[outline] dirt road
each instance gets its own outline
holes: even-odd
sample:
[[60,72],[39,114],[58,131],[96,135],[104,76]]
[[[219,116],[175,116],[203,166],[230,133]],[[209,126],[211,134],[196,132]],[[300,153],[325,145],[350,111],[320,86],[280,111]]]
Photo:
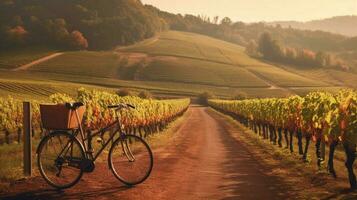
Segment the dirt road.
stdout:
[[33,66],[49,60],[64,54],[61,52],[57,52],[59,53],[54,53],[50,55],[46,56],[31,62],[27,64],[21,66],[17,68],[13,69],[13,71],[17,71],[26,70],[31,67]]
[[191,107],[186,114],[185,120],[179,127],[174,138],[166,146],[154,150],[155,161],[153,172],[148,180],[141,185],[131,188],[125,187],[116,180],[108,170],[107,164],[98,164],[96,171],[92,174],[86,174],[76,186],[68,190],[60,192],[52,189],[39,177],[35,178],[13,185],[4,199],[125,199],[143,199],[147,200],[156,199],[241,199],[245,200],[254,199],[284,199],[289,198],[283,183],[276,177],[267,175],[269,168],[261,164],[250,155],[248,150],[241,144],[242,142],[234,138],[227,127],[231,126],[219,115],[204,107]]

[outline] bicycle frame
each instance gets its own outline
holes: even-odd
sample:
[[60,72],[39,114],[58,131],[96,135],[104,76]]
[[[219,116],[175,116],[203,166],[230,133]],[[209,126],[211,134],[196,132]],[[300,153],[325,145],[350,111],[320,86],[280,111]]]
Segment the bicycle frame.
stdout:
[[[109,168],[117,179],[126,185],[131,186],[139,184],[146,180],[149,176],[153,168],[153,155],[151,149],[144,139],[134,134],[128,134],[124,133],[124,127],[122,127],[120,109],[127,109],[131,108],[135,109],[135,107],[129,104],[123,104],[108,106],[108,109],[115,108],[115,114],[113,122],[104,127],[101,127],[94,130],[83,128],[76,108],[82,104],[76,103],[68,106],[74,114],[79,126],[72,129],[52,130],[47,130],[46,136],[41,141],[37,150],[39,171],[47,183],[59,189],[65,189],[71,187],[77,183],[84,173],[90,173],[94,171],[96,166],[95,162],[107,147],[109,148],[107,159],[107,163]],[[127,177],[117,173],[132,173],[132,170],[128,172],[116,169],[126,166],[141,173],[133,173],[134,176]],[[100,144],[96,145],[96,152],[92,147],[92,138],[98,137]],[[146,168],[140,167],[138,168],[134,166],[144,166],[144,163]],[[76,179],[72,179],[71,175],[79,175],[72,178]],[[128,164],[123,166],[121,165],[123,162]],[[142,159],[144,162],[135,162]]]
[[[117,112],[117,110],[115,111],[116,119],[114,122],[107,126],[93,133],[89,132],[88,131],[87,137],[85,137],[81,122],[80,123],[79,116],[77,110],[75,110],[76,117],[79,127],[78,129],[74,130],[73,131],[73,137],[77,137],[80,132],[81,139],[80,143],[81,143],[85,153],[85,157],[90,160],[95,161],[100,156],[104,149],[108,146],[110,142],[114,140],[114,139],[118,132],[120,137],[121,137],[125,135],[125,134],[122,130],[121,124],[120,122],[120,118]],[[106,141],[95,155],[94,156],[91,148],[92,146],[92,138],[98,136],[99,134],[103,135],[108,131],[115,129],[114,130],[115,130],[108,140]],[[68,144],[72,141],[68,141],[70,142],[64,146],[68,146],[71,147],[71,144]],[[61,155],[64,151],[67,148],[64,148],[60,154]],[[117,127],[116,129],[113,128]]]

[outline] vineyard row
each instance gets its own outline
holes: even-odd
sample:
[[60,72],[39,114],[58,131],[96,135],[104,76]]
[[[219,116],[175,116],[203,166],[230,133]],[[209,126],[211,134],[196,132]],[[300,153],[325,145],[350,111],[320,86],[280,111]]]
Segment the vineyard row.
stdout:
[[[325,159],[325,146],[329,146],[329,158],[327,164],[327,168],[332,175],[337,176],[333,165],[335,150],[338,144],[342,144],[346,154],[346,163],[350,184],[352,188],[356,188],[357,184],[356,177],[353,170],[353,165],[356,156],[357,132],[357,95],[356,91],[350,90],[342,90],[336,94],[324,92],[314,92],[310,93],[304,97],[294,96],[286,98],[251,99],[238,101],[222,100],[209,100],[209,105],[215,109],[231,116],[247,127],[251,129],[262,138],[270,140],[272,143],[283,147],[282,143],[285,139],[286,145],[292,153],[294,150],[293,143],[293,139],[297,137],[298,143],[299,153],[306,162],[309,146],[311,141],[315,142],[317,162],[319,169]],[[305,138],[305,147],[303,147],[303,138]]]
[[[54,94],[50,96],[48,101],[52,103],[61,103],[78,101],[84,103],[86,110],[83,121],[85,129],[98,129],[112,123],[115,119],[115,111],[107,108],[108,105],[113,105],[121,103],[128,103],[134,105],[135,109],[119,111],[121,116],[124,129],[127,133],[137,134],[143,138],[153,133],[163,130],[168,124],[186,111],[190,103],[189,99],[158,100],[148,99],[142,99],[138,97],[120,97],[112,93],[97,91],[89,91],[82,88],[78,90],[77,98],[73,98],[65,94]],[[2,133],[0,135],[0,143],[10,143],[14,140],[20,142],[21,138],[23,113],[22,102],[9,97],[7,98],[0,98],[0,129]],[[41,125],[41,120],[39,108],[40,104],[49,102],[45,102],[31,101],[32,113],[32,135],[35,136],[35,129],[39,132],[41,138],[44,131]]]

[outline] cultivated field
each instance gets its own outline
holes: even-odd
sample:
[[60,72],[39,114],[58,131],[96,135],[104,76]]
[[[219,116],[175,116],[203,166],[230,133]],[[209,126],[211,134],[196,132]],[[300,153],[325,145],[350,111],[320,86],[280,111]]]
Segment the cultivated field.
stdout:
[[13,69],[22,65],[26,64],[55,52],[55,50],[45,47],[25,47],[27,48],[23,48],[14,50],[3,51],[5,52],[0,51],[0,69]]
[[0,73],[0,95],[5,96],[9,95],[26,98],[40,98],[49,94],[62,91],[71,94],[80,87],[115,90],[123,87],[132,89],[136,91],[147,90],[158,96],[193,96],[206,91],[210,92],[221,98],[230,98],[238,93],[245,93],[251,97],[282,97],[293,93],[300,94],[315,90],[323,90],[334,91],[344,86],[356,87],[356,74],[329,69],[304,70],[268,63],[249,57],[241,46],[197,34],[173,31],[169,31],[147,40],[130,46],[118,48],[113,51],[79,51],[65,52],[61,55],[33,66],[24,71],[14,72],[9,70],[57,51],[38,47],[31,49],[25,49],[18,52],[6,52],[0,53],[0,61],[2,69]]

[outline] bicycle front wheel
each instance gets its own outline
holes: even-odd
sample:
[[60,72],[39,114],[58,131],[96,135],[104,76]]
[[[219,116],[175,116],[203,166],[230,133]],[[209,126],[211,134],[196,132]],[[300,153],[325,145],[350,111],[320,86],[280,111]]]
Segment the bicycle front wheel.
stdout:
[[84,151],[82,146],[76,138],[70,134],[66,132],[55,132],[43,138],[38,148],[38,166],[40,173],[47,183],[56,188],[61,189],[65,189],[73,186],[79,181],[83,174],[80,164],[85,157]]
[[145,181],[149,176],[152,170],[153,166],[153,157],[152,152],[148,144],[141,138],[137,136],[133,135],[123,135],[114,142],[109,152],[109,157],[108,159],[110,168],[116,178],[125,184],[131,186],[139,184]]

